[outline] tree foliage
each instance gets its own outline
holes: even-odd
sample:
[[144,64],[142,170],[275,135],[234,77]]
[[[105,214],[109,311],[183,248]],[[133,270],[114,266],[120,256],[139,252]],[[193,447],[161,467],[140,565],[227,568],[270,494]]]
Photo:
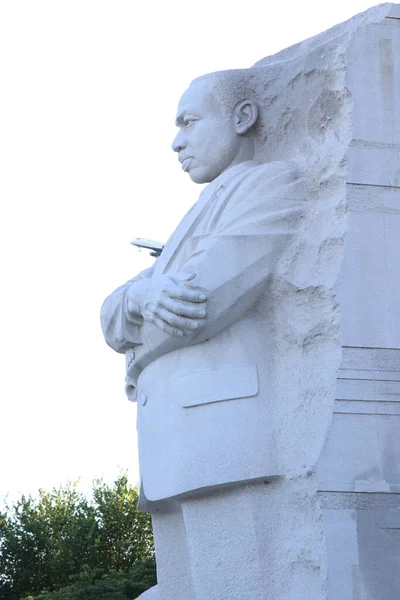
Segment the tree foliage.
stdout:
[[23,496],[15,503],[0,514],[0,600],[19,600],[25,597],[37,597],[41,600],[70,600],[91,598],[91,588],[97,599],[107,599],[107,589],[115,585],[113,600],[135,598],[135,589],[141,586],[140,575],[145,585],[154,584],[154,554],[150,516],[136,510],[138,490],[128,484],[127,477],[122,474],[111,487],[100,481],[94,483],[90,501],[78,491],[76,485],[70,485],[47,492],[41,489],[37,497]]
[[51,592],[44,592],[35,597],[29,596],[23,600],[131,600],[136,598],[143,592],[156,583],[155,566],[154,558],[143,562],[139,562],[128,571],[111,571],[106,574],[86,568],[82,570],[78,576],[72,576],[70,585]]

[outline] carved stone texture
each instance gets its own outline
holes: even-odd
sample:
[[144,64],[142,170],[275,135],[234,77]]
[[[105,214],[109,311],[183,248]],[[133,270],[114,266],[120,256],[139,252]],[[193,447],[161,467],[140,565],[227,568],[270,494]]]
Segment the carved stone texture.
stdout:
[[[141,480],[140,507],[152,513],[159,584],[142,598],[168,600],[327,600],[327,564],[315,472],[332,421],[337,373],[341,361],[340,310],[334,288],[342,265],[346,219],[346,158],[352,138],[352,106],[348,80],[354,48],[360,32],[382,22],[395,5],[381,5],[330,30],[260,62],[251,68],[209,74],[193,81],[180,100],[176,121],[179,129],[173,144],[184,171],[197,183],[209,183],[167,243],[153,267],[130,280],[107,298],[102,309],[102,326],[108,345],[127,356],[127,397],[138,402],[138,431]],[[383,56],[389,56],[389,44],[383,45]]]
[[400,5],[385,5],[386,17],[374,23],[366,24],[357,31],[348,53],[347,84],[352,94],[354,130],[348,154],[347,206],[350,217],[350,226],[346,238],[343,268],[337,286],[342,313],[343,358],[338,380],[333,424],[318,467],[318,480],[323,502],[329,564],[329,600],[390,600],[400,597],[400,401],[400,280]]

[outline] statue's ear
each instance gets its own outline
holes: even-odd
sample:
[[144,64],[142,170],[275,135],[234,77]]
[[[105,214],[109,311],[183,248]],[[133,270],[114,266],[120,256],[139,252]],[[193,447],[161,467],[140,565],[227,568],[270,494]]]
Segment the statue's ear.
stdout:
[[249,100],[243,100],[236,105],[233,113],[233,117],[236,131],[239,135],[243,135],[257,122],[258,116],[258,107],[253,101]]

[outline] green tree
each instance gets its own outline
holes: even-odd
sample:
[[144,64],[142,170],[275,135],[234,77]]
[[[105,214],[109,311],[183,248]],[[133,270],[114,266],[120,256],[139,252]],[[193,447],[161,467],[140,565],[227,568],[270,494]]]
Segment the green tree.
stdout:
[[112,571],[126,573],[134,568],[140,573],[140,565],[150,562],[154,571],[154,556],[151,526],[149,515],[138,512],[136,508],[138,493],[137,489],[129,485],[126,476],[122,474],[111,487],[98,480],[94,484],[90,501],[78,491],[76,485],[69,485],[50,492],[40,490],[37,497],[24,496],[0,515],[0,600],[14,600],[68,587],[73,576],[83,577],[85,585],[109,576]]
[[96,542],[97,554],[97,564],[106,570],[128,570],[138,561],[144,561],[154,555],[151,521],[148,514],[137,511],[138,489],[128,485],[127,477],[123,476],[118,479],[112,488],[106,485],[101,481],[97,481],[93,488],[93,496],[96,508],[96,512],[99,528],[99,535]]
[[136,598],[143,592],[150,587],[156,584],[155,562],[153,558],[145,561],[136,563],[136,565],[128,571],[111,571],[99,577],[99,573],[91,570],[87,568],[82,570],[80,575],[71,577],[71,584],[56,591],[42,593],[37,596],[30,596],[23,600],[131,600]]

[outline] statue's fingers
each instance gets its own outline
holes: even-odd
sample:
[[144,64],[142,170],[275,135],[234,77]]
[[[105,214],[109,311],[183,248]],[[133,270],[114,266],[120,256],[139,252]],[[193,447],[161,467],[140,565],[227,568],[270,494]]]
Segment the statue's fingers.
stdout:
[[158,308],[157,312],[157,316],[170,325],[177,328],[187,330],[194,330],[200,327],[200,321],[194,320],[188,318],[182,317],[164,308]]
[[206,304],[204,303],[199,304],[198,302],[194,303],[187,303],[177,300],[173,298],[165,297],[163,301],[163,306],[171,312],[177,315],[197,319],[202,319],[206,317]]
[[206,301],[206,295],[202,292],[181,286],[173,282],[166,290],[167,294],[172,298],[174,298],[189,302],[195,302],[197,303]]
[[154,317],[148,320],[150,322],[166,333],[176,336],[180,337],[184,335],[184,331],[176,327],[172,326],[166,322],[161,318],[157,317]]

